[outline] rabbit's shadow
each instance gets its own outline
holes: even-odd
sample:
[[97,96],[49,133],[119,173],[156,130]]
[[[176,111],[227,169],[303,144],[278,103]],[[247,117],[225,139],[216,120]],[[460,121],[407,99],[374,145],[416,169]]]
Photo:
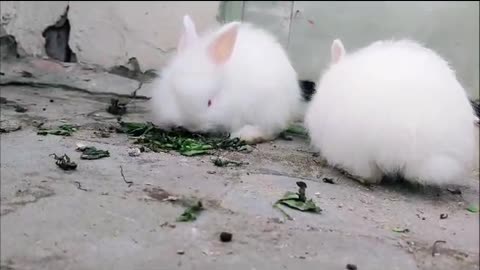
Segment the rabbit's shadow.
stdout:
[[445,186],[426,184],[421,184],[416,182],[410,181],[401,175],[397,174],[393,175],[384,175],[381,182],[375,187],[377,188],[386,191],[397,193],[405,197],[423,200],[440,202],[463,201],[462,191],[467,191],[470,187],[459,185],[451,185]]

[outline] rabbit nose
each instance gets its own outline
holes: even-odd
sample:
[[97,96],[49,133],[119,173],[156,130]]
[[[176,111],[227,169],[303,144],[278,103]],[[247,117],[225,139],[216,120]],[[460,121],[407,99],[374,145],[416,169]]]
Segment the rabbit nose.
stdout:
[[212,103],[211,100],[208,100],[208,107],[210,107]]

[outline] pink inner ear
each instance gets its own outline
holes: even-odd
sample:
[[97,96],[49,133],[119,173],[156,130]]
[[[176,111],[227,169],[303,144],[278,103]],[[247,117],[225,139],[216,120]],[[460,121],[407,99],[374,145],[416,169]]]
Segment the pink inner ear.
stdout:
[[345,50],[342,43],[340,41],[336,40],[332,46],[331,51],[331,62],[334,63],[338,63],[343,57],[345,53]]
[[211,60],[215,63],[219,65],[223,64],[229,60],[233,52],[236,41],[238,30],[238,25],[235,25],[223,33],[213,42],[209,48],[209,52]]

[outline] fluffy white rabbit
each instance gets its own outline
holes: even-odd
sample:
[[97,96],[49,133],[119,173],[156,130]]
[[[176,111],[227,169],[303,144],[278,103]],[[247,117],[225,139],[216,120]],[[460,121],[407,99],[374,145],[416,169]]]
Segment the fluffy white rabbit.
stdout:
[[206,133],[225,132],[251,143],[256,143],[273,139],[289,126],[291,122],[303,117],[306,107],[303,99],[296,72],[293,68],[285,51],[272,34],[249,23],[232,22],[199,36],[194,23],[186,14],[183,19],[184,29],[178,45],[176,55],[170,60],[162,71],[161,76],[155,83],[152,95],[152,108],[154,123],[162,128],[182,127],[192,132],[202,132]]
[[423,184],[436,185],[458,183],[467,178],[478,161],[478,128],[474,127],[475,115],[464,90],[446,61],[433,51],[413,41],[408,40],[390,41],[379,41],[352,53],[346,54],[344,47],[340,40],[335,40],[331,47],[331,62],[320,78],[314,95],[305,116],[305,125],[309,133],[312,145],[318,149],[329,164],[343,169],[364,183],[379,183],[383,175],[400,174],[407,180]]

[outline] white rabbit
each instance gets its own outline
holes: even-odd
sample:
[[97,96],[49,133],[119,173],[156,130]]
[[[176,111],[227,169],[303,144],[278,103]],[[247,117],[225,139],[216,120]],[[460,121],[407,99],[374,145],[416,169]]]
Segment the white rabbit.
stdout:
[[290,125],[292,121],[303,118],[305,107],[296,72],[293,68],[284,49],[271,34],[248,23],[233,22],[222,26],[219,30],[207,32],[201,37],[197,35],[196,28],[189,16],[185,15],[183,21],[184,27],[182,36],[179,41],[176,54],[163,69],[161,76],[155,83],[152,95],[153,122],[160,127],[166,129],[180,126],[192,132],[226,132],[249,143],[256,143],[273,139]]
[[433,51],[413,41],[408,40],[392,41],[379,41],[353,53],[346,54],[344,47],[340,40],[335,40],[331,47],[331,63],[320,77],[316,91],[305,115],[305,125],[309,133],[312,145],[318,149],[329,164],[343,169],[364,183],[379,183],[383,175],[399,174],[409,181],[431,185],[450,184],[468,178],[478,160],[478,131],[474,124],[475,118],[473,109],[464,90],[446,61]]

